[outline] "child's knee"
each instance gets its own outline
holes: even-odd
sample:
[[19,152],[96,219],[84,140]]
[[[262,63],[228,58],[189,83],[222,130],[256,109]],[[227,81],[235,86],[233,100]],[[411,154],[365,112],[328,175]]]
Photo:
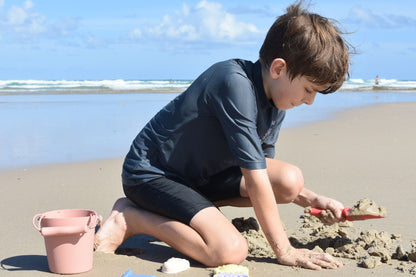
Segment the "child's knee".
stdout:
[[246,240],[242,236],[230,239],[227,243],[223,244],[221,248],[216,250],[216,255],[215,261],[213,261],[214,265],[217,266],[227,264],[239,264],[245,260],[248,254],[248,246]]
[[302,172],[297,166],[289,164],[291,165],[287,165],[283,172],[282,181],[280,185],[279,194],[281,197],[281,202],[285,203],[289,203],[293,201],[300,193],[304,186],[304,180]]
[[246,241],[243,237],[239,237],[241,238],[234,240],[234,241],[231,246],[228,250],[229,251],[229,255],[224,255],[225,261],[224,260],[225,264],[231,264],[229,263],[235,264],[239,264],[245,260],[248,254],[248,246]]

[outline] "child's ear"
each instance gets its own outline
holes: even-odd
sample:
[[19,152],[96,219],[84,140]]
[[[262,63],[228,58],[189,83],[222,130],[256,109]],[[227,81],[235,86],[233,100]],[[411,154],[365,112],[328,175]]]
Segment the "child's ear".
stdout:
[[287,65],[285,60],[281,58],[275,58],[271,64],[270,68],[270,72],[271,76],[273,79],[277,79],[281,77],[282,73],[286,68]]

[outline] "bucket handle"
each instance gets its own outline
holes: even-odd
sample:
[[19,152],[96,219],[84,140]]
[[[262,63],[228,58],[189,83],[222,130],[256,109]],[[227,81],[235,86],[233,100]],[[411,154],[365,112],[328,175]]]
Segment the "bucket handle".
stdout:
[[33,218],[32,223],[34,227],[34,228],[40,232],[41,232],[41,228],[40,223],[44,215],[42,214],[36,214]]
[[[86,225],[74,226],[68,226],[46,227],[41,227],[41,222],[44,216],[44,214],[36,214],[33,218],[32,223],[35,229],[39,231],[42,235],[43,236],[51,236],[66,235],[78,233],[86,233],[90,227]],[[92,216],[90,213],[90,225],[92,221]]]
[[102,221],[102,216],[97,214],[94,210],[89,216],[89,223],[85,226],[67,226],[59,227],[59,229],[63,231],[61,232],[57,232],[56,230],[52,230],[56,228],[57,227],[45,227],[41,228],[41,222],[44,216],[44,214],[37,214],[33,217],[32,222],[33,225],[35,229],[39,231],[43,235],[49,236],[51,235],[58,234],[62,235],[66,234],[79,233],[85,233],[89,230],[87,229],[92,229],[96,227],[96,225],[101,225]]
[[97,226],[95,225],[101,226],[102,220],[102,216],[97,214],[95,211],[92,211],[89,216],[89,223],[87,225],[88,228],[91,229],[95,228]]

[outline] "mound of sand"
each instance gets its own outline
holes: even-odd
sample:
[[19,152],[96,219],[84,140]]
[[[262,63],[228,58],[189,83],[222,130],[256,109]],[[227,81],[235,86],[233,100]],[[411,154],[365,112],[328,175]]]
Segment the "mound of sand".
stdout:
[[[290,235],[289,239],[293,246],[297,248],[307,248],[319,252],[325,252],[337,257],[352,259],[357,261],[357,265],[366,268],[374,268],[382,264],[389,264],[392,258],[402,261],[397,268],[398,270],[409,274],[416,275],[416,240],[411,243],[408,251],[405,251],[401,244],[400,235],[394,234],[390,234],[385,231],[370,230],[360,231],[354,227],[353,223],[348,221],[339,223],[332,225],[325,225],[316,217],[306,214],[301,216],[301,225],[294,233]],[[249,257],[255,257],[259,258],[268,257],[275,258],[275,255],[266,238],[255,219],[251,218],[236,218],[231,221],[247,241],[249,250]],[[385,213],[384,207],[380,211]]]
[[381,206],[378,206],[374,201],[367,198],[365,198],[360,200],[354,205],[348,215],[352,218],[360,218],[360,216],[367,215],[375,216],[386,217],[387,213],[385,208]]

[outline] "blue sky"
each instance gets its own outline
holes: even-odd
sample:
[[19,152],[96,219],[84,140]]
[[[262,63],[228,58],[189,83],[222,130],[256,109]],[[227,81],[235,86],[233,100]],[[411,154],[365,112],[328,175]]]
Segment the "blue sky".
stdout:
[[[258,59],[258,51],[269,27],[292,1],[246,0],[211,1],[171,0],[120,0],[114,1],[98,0],[0,0],[0,80],[32,79],[53,80],[142,79],[195,79],[205,68],[218,61],[231,58],[242,58],[254,61]],[[352,58],[351,78],[373,79],[377,73],[382,78],[408,80],[416,80],[416,0],[376,1],[351,0],[347,1],[329,0],[314,0],[309,10],[339,21],[351,34],[346,37],[360,52]]]

